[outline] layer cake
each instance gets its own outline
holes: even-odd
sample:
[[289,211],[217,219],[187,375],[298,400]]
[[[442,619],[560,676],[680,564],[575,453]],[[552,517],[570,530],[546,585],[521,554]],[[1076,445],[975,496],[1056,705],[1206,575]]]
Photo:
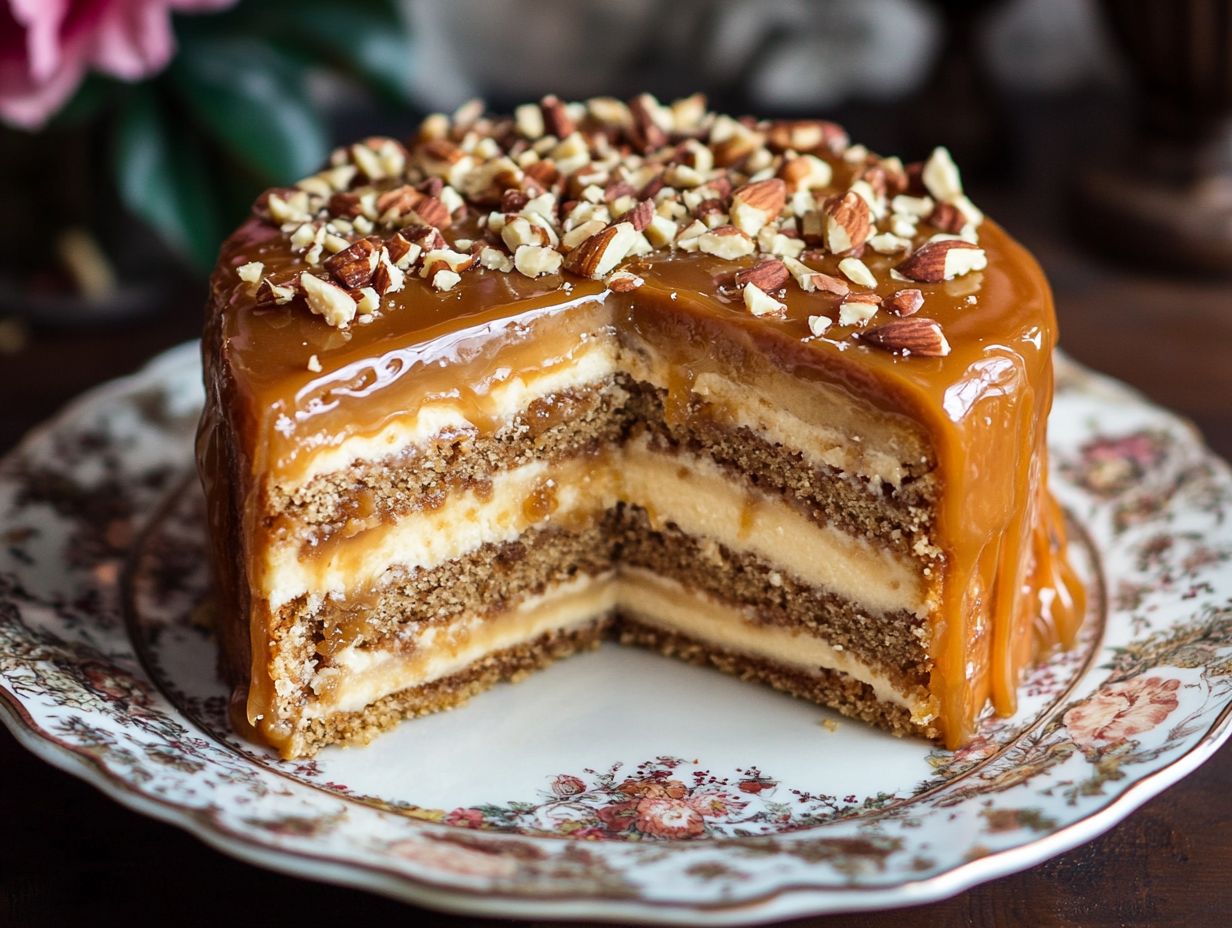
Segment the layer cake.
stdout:
[[646,96],[567,103],[551,97],[496,118],[474,104],[426,119],[411,139],[371,138],[338,150],[319,174],[261,195],[252,217],[224,245],[211,288],[203,346],[207,398],[197,443],[217,576],[222,671],[234,687],[233,716],[238,727],[293,758],[332,743],[364,741],[403,718],[453,707],[486,688],[611,637],[762,682],[896,732],[963,744],[986,709],[1011,714],[1022,668],[1075,638],[1083,594],[1066,561],[1063,523],[1045,484],[1055,322],[1048,286],[1034,260],[964,196],[958,171],[943,148],[916,165],[870,153],[830,122],[735,119],[709,112],[699,96],[664,105]]

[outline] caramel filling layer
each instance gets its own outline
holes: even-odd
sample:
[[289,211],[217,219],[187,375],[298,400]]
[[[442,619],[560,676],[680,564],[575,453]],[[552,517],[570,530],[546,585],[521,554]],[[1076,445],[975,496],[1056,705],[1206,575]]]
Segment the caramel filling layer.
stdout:
[[908,708],[914,721],[923,724],[931,720],[934,712],[927,701],[901,691],[875,668],[820,639],[780,627],[754,623],[739,610],[680,584],[636,568],[600,577],[581,577],[522,602],[518,607],[495,617],[467,616],[448,625],[425,630],[411,652],[353,646],[338,652],[327,667],[318,671],[312,685],[315,697],[305,709],[307,718],[324,717],[336,712],[354,712],[389,694],[435,681],[460,671],[486,655],[533,640],[546,632],[575,628],[616,611],[629,612],[642,621],[730,651],[775,662],[796,671],[815,674],[823,670],[838,671],[870,686],[878,699]]
[[361,462],[375,462],[445,437],[510,427],[532,402],[571,389],[597,388],[621,372],[668,394],[669,414],[678,413],[693,396],[707,403],[707,413],[726,426],[748,428],[768,441],[796,450],[815,466],[834,468],[879,483],[899,486],[909,466],[927,463],[918,438],[900,425],[853,407],[850,397],[824,384],[801,384],[766,371],[744,383],[716,371],[704,371],[685,383],[671,363],[648,346],[621,346],[612,334],[601,333],[583,342],[566,356],[536,368],[506,373],[504,379],[488,387],[480,397],[446,396],[426,401],[416,411],[396,417],[372,433],[357,432],[340,445],[326,445],[304,454],[299,466],[282,474],[278,482],[287,489],[308,485],[311,480]]
[[572,460],[553,465],[538,461],[498,475],[489,490],[457,492],[438,510],[422,510],[328,546],[315,557],[303,559],[291,543],[268,550],[264,592],[273,611],[300,596],[337,595],[378,586],[389,569],[431,568],[489,543],[511,542],[532,526],[592,520],[621,501],[647,510],[653,524],[674,523],[687,534],[715,541],[734,551],[747,551],[806,582],[858,603],[873,613],[908,611],[921,616],[928,611],[927,590],[918,562],[831,526],[815,523],[781,499],[739,485],[707,458],[652,452],[641,440],[601,457]]

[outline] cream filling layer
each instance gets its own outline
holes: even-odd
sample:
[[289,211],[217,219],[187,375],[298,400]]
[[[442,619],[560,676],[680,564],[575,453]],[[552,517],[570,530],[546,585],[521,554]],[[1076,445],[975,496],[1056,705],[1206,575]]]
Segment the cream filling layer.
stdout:
[[770,661],[795,671],[814,675],[823,670],[838,671],[870,686],[878,700],[908,708],[914,721],[925,723],[932,717],[927,701],[900,691],[885,675],[864,662],[816,637],[750,621],[741,611],[678,583],[641,570],[624,569],[618,574],[579,578],[523,601],[517,608],[493,618],[469,616],[423,633],[410,652],[349,647],[335,654],[329,666],[318,671],[312,685],[317,697],[306,706],[305,718],[324,717],[336,712],[356,712],[389,694],[433,682],[459,672],[490,654],[531,641],[548,632],[581,627],[616,610],[628,611],[644,623],[681,634],[721,649]]
[[346,595],[347,591],[375,587],[390,568],[428,569],[492,543],[510,542],[532,527],[594,518],[620,501],[645,508],[655,525],[673,523],[685,533],[717,542],[734,551],[746,551],[808,583],[830,591],[876,614],[904,610],[923,616],[930,609],[917,562],[836,528],[811,521],[782,500],[739,485],[708,458],[651,452],[644,440],[627,445],[619,455],[571,460],[555,465],[537,461],[498,475],[483,497],[473,490],[452,495],[441,509],[415,512],[347,539],[339,539],[310,558],[301,558],[292,543],[268,550],[262,588],[273,611],[300,596]]
[[611,378],[619,368],[615,340],[609,337],[595,339],[576,351],[565,361],[538,371],[510,374],[502,383],[493,385],[482,395],[464,404],[453,398],[444,398],[424,405],[416,413],[398,418],[371,435],[356,434],[339,446],[325,447],[312,453],[304,469],[296,473],[293,486],[303,486],[316,477],[344,470],[359,461],[378,461],[408,448],[426,446],[439,436],[476,431],[483,425],[499,428],[512,423],[532,402],[561,391],[600,385]]
[[[569,389],[597,388],[622,371],[659,389],[671,390],[675,383],[669,362],[619,347],[613,337],[598,337],[578,348],[568,359],[542,370],[511,375],[465,405],[452,398],[437,400],[393,421],[371,435],[356,434],[337,446],[325,446],[311,453],[304,467],[283,485],[289,491],[323,475],[342,471],[357,463],[379,461],[409,448],[428,446],[435,438],[509,426],[532,402]],[[715,418],[729,426],[747,428],[770,443],[797,450],[813,465],[829,467],[877,482],[900,486],[909,450],[898,442],[893,429],[867,421],[844,421],[838,426],[806,421],[784,404],[785,389],[809,395],[797,398],[802,405],[822,403],[835,421],[859,419],[838,389],[818,384],[775,383],[773,392],[710,372],[701,372],[688,389],[710,405]]]

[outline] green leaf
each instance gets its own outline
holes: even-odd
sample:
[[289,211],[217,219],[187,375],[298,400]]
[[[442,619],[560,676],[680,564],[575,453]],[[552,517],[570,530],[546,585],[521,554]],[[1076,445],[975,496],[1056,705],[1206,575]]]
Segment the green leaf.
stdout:
[[67,128],[76,127],[94,119],[111,99],[116,88],[116,81],[96,74],[88,74],[69,101],[55,114],[49,125],[50,128]]
[[401,103],[409,100],[411,81],[411,35],[397,5],[389,0],[370,0],[366,2],[339,3],[334,0],[302,0],[295,4],[294,14],[284,20],[284,28],[333,59],[360,79]]
[[128,209],[154,227],[172,247],[186,257],[198,270],[207,271],[214,263],[222,235],[219,217],[211,191],[209,172],[199,145],[181,128],[170,124],[153,90],[148,87],[133,88],[117,120],[113,165],[118,191],[122,201]]
[[326,132],[308,98],[305,70],[271,45],[249,38],[212,37],[200,35],[185,43],[170,70],[171,79],[188,104],[193,116],[230,154],[261,177],[265,183],[289,183],[321,167],[329,150]]

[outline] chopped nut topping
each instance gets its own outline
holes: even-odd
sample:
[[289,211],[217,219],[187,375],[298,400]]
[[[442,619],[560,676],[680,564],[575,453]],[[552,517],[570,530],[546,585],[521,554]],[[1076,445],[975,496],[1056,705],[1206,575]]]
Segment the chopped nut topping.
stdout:
[[894,254],[908,251],[911,246],[911,239],[898,236],[889,232],[876,234],[869,238],[867,243],[872,250],[880,254]]
[[307,369],[312,372],[319,373],[323,370],[323,368],[317,354],[313,353],[309,358],[307,364]]
[[743,290],[743,300],[749,311],[755,316],[779,316],[785,314],[786,305],[774,299],[754,284],[746,284]]
[[798,260],[791,258],[783,258],[784,264],[800,288],[806,292],[819,291],[845,297],[850,288],[847,283],[839,278],[814,270]]
[[771,292],[781,289],[786,283],[790,275],[786,265],[780,260],[771,259],[736,272],[733,276],[733,283],[736,288],[742,288],[749,284],[753,284],[765,292]]
[[362,316],[369,315],[375,312],[380,308],[380,296],[376,290],[372,287],[364,287],[359,289],[352,295],[356,298],[357,313]]
[[849,191],[841,197],[830,199],[823,209],[823,225],[826,244],[831,253],[838,255],[860,248],[868,239],[871,219],[871,210],[867,201],[855,191]]
[[449,291],[460,282],[461,278],[459,274],[447,269],[443,269],[436,272],[432,277],[431,284],[434,288],[440,291]]
[[[983,215],[963,193],[960,175],[946,149],[937,148],[925,162],[908,166],[851,144],[839,126],[820,120],[758,121],[709,113],[700,94],[667,105],[644,93],[628,103],[601,97],[575,104],[552,96],[518,107],[511,116],[487,116],[480,101],[469,101],[451,115],[430,115],[408,143],[377,136],[334,150],[327,167],[292,186],[268,189],[253,206],[255,216],[280,230],[300,269],[320,266],[329,273],[270,280],[257,260],[235,269],[260,305],[287,303],[302,293],[311,309],[339,326],[376,317],[382,299],[410,285],[448,291],[467,273],[573,274],[600,280],[614,293],[635,289],[644,279],[621,264],[656,252],[706,255],[734,265],[711,272],[728,297],[739,289],[753,312],[782,314],[781,289],[792,284],[828,308],[839,297],[840,309],[813,318],[862,325],[877,308],[877,278],[861,259],[868,252],[899,257],[889,278],[932,285],[985,268],[988,259],[978,244]],[[926,288],[900,290],[883,303],[889,313],[912,319],[927,297]]]
[[861,326],[874,316],[879,307],[880,300],[875,295],[867,294],[854,294],[845,298],[840,305],[839,324],[846,326]]
[[810,315],[807,320],[809,329],[812,335],[817,336],[823,335],[828,328],[834,323],[830,317],[822,315]]
[[530,278],[558,273],[562,265],[563,257],[559,252],[547,247],[535,245],[523,245],[518,247],[514,255],[514,265],[518,272]]
[[876,278],[860,258],[848,257],[839,262],[839,271],[853,283],[871,289],[877,286]]
[[923,306],[924,297],[921,291],[917,289],[904,289],[898,291],[884,301],[885,307],[900,317],[913,316]]
[[620,293],[627,292],[641,287],[644,283],[644,279],[628,271],[618,271],[606,277],[605,286],[611,291]]
[[380,255],[377,243],[369,239],[361,239],[345,249],[325,260],[324,267],[344,286],[350,289],[366,286],[379,263]]
[[734,191],[731,210],[732,223],[742,232],[749,236],[754,236],[769,221],[776,218],[785,206],[787,189],[784,181],[779,178],[770,178],[740,187]]
[[921,177],[925,187],[934,198],[942,202],[950,202],[964,194],[960,174],[947,149],[939,146],[933,152],[924,166]]
[[907,319],[899,319],[863,333],[861,340],[875,347],[902,355],[918,355],[924,357],[944,357],[950,353],[950,346],[938,322],[924,317],[915,316]]
[[515,268],[513,262],[509,255],[493,247],[484,247],[479,253],[479,261],[484,268],[508,273]]
[[575,125],[564,104],[554,94],[543,97],[539,105],[542,115],[543,124],[547,133],[561,139],[571,136],[575,130]]
[[734,226],[728,225],[704,232],[697,237],[697,246],[700,251],[728,260],[732,260],[752,254],[755,249],[754,240]]
[[984,251],[971,243],[956,239],[927,242],[894,269],[906,279],[922,282],[936,282],[952,279],[974,270],[982,270],[987,263]]
[[265,278],[257,288],[256,299],[258,304],[269,304],[282,305],[291,301],[298,293],[298,281],[295,286],[274,284],[270,279]]
[[322,316],[329,325],[339,328],[346,327],[356,315],[356,302],[344,289],[322,278],[303,272],[299,278],[299,284],[305,296],[309,309],[314,313]]
[[622,222],[608,227],[583,241],[565,260],[565,268],[581,276],[596,279],[603,279],[625,257],[633,246],[638,234],[631,224]]

